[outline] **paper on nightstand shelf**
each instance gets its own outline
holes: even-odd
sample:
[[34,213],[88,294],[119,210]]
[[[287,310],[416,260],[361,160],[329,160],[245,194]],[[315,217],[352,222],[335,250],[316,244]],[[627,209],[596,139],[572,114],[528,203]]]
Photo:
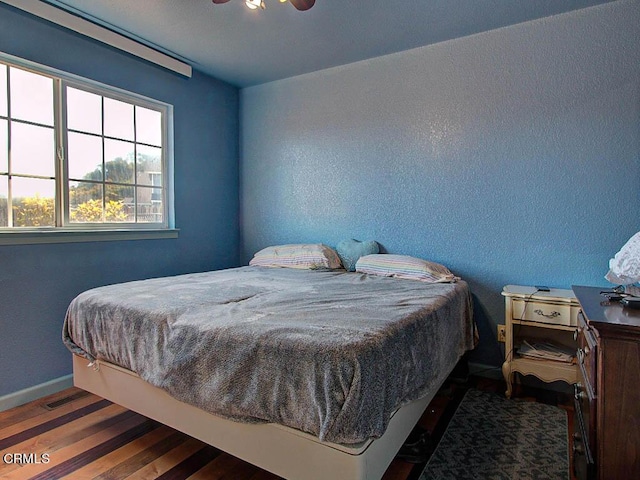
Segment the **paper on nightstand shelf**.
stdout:
[[525,340],[523,340],[522,345],[518,348],[517,353],[522,357],[557,361],[565,363],[572,363],[574,359],[574,351],[567,347],[560,346],[549,342],[537,342],[532,344]]

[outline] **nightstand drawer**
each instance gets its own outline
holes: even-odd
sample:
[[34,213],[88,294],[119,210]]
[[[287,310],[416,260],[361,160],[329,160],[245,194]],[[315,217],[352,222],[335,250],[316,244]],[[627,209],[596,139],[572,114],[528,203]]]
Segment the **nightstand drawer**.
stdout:
[[513,320],[523,320],[551,324],[570,326],[577,326],[577,315],[580,308],[567,304],[562,304],[544,303],[533,300],[527,300],[513,298],[512,309]]

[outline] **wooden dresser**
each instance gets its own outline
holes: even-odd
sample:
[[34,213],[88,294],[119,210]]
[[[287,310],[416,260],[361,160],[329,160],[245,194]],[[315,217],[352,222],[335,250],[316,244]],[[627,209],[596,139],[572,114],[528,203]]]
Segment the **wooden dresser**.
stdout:
[[577,357],[579,368],[579,379],[575,386],[575,405],[576,409],[573,457],[574,470],[578,479],[600,480],[617,479],[623,480],[640,479],[640,310],[623,307],[618,301],[610,301],[604,292],[608,290],[597,287],[572,286],[581,308],[575,337],[578,345]]

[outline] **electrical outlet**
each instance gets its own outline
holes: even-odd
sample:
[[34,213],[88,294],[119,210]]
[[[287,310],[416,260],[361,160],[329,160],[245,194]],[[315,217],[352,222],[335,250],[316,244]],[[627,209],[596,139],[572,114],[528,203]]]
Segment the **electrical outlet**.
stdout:
[[506,341],[506,325],[501,324],[497,324],[497,341],[500,342],[505,343]]

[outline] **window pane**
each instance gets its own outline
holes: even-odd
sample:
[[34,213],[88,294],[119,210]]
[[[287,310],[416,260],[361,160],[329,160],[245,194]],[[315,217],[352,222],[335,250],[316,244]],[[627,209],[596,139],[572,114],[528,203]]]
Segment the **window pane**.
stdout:
[[69,182],[69,199],[70,221],[73,223],[88,223],[103,222],[103,216],[102,185],[100,184],[85,182]]
[[129,142],[120,141],[105,139],[105,166],[106,170],[105,175],[106,181],[111,182],[134,184],[134,144]]
[[162,137],[161,112],[137,106],[135,107],[136,123],[136,141],[157,146],[162,146]]
[[138,222],[157,222],[159,223],[163,221],[162,214],[162,193],[161,189],[153,188],[137,187],[137,208]]
[[102,135],[102,97],[92,93],[68,87],[66,92],[67,94],[67,125],[69,129]]
[[8,225],[8,177],[0,175],[0,227],[7,227]]
[[7,103],[7,68],[5,64],[0,64],[0,116],[8,116]]
[[78,133],[69,132],[68,137],[68,170],[70,179],[89,179],[97,181],[102,181],[102,138]]
[[[118,223],[143,223],[142,227],[166,222],[167,201],[172,200],[166,185],[167,159],[173,152],[166,150],[167,128],[171,128],[165,104],[78,77],[64,78],[48,67],[1,59],[0,64],[0,229],[28,227],[64,227],[69,224]],[[87,228],[101,228],[94,224]]]
[[[162,185],[161,181],[162,163],[161,164],[162,149],[153,147],[142,146],[138,146],[137,154],[137,183],[141,185],[149,185],[160,186]],[[161,183],[157,183],[159,179]]]
[[55,173],[55,153],[54,132],[53,128],[35,126],[12,122],[11,143],[12,173],[17,174],[25,174],[54,177]]
[[10,86],[11,114],[12,118],[25,120],[52,126],[54,117],[53,112],[53,79],[16,68],[10,68]]
[[8,172],[8,121],[0,119],[0,172]]
[[48,180],[28,178],[12,177],[12,189],[13,223],[15,227],[21,227],[54,226],[55,222],[54,197],[55,199],[55,185],[54,180]]
[[134,109],[133,105],[104,97],[104,135],[127,140],[134,141]]
[[106,222],[135,222],[135,218],[133,200],[134,187],[128,187],[113,185],[106,185]]

